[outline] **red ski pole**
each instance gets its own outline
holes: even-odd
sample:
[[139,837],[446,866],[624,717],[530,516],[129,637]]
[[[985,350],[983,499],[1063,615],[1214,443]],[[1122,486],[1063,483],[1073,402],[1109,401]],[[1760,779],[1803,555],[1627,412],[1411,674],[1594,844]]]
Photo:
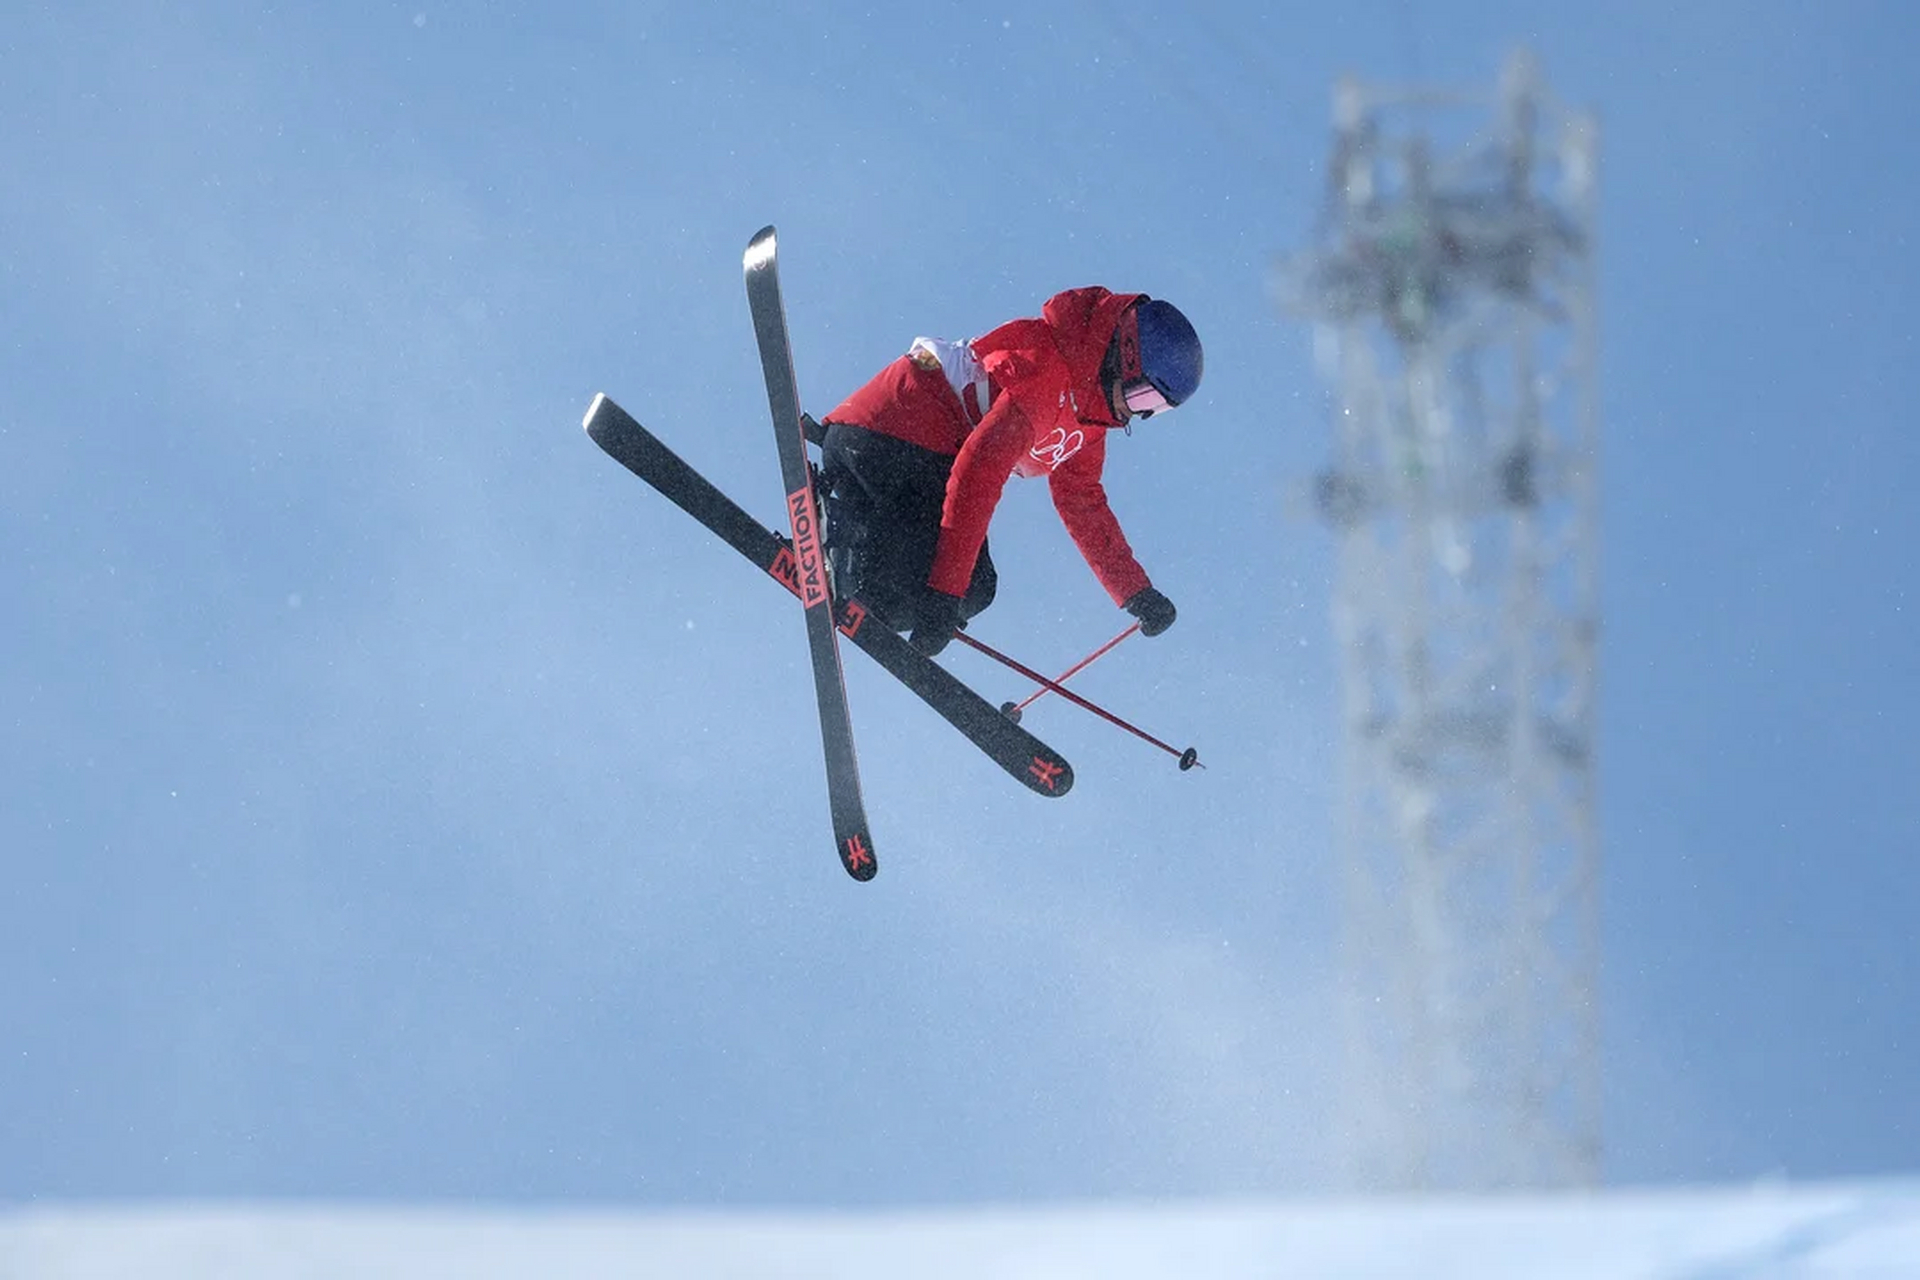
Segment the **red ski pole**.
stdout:
[[956,630],[953,636],[969,646],[1064,698],[1177,758],[1182,771],[1188,770],[1198,764],[1197,750],[1189,746],[1184,752],[1156,738],[1014,659],[971,637],[962,630]]
[[[1051,685],[1060,685],[1138,631],[1141,625],[1136,622],[1111,640],[1107,642],[1055,678]],[[1027,707],[1050,691],[1050,686],[1044,682],[1039,689],[1018,704],[1002,710],[1017,722],[1020,714]]]

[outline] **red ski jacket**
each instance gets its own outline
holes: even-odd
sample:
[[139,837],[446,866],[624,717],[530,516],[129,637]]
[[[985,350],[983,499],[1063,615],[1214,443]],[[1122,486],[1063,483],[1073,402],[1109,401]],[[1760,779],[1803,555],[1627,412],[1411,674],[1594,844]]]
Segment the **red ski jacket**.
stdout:
[[1124,309],[1140,297],[1093,286],[1058,293],[1044,304],[1041,317],[1012,320],[965,344],[922,338],[828,415],[827,421],[858,426],[954,457],[929,587],[956,597],[965,593],[994,511],[1010,476],[1047,476],[1056,511],[1096,577],[1118,605],[1149,584],[1108,504],[1102,481],[1108,429],[1118,426],[1099,378],[1103,358]]

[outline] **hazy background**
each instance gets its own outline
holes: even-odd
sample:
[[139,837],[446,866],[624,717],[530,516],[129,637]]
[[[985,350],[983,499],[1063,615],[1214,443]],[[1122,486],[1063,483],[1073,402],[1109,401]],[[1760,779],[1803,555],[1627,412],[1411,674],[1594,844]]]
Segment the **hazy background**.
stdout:
[[[1226,5],[1056,2],[1002,6],[16,5],[0,43],[0,859],[0,1198],[297,1197],[846,1205],[1318,1190],[1330,1174],[1333,682],[1329,535],[1288,508],[1328,450],[1306,329],[1273,307],[1273,260],[1306,245],[1321,188],[1335,75],[1490,87],[1514,44],[1534,47],[1550,86],[1603,121],[1604,514],[1601,710],[1608,1176],[1616,1183],[1876,1173],[1920,1168],[1916,711],[1920,709],[1914,211],[1917,11],[1896,3]],[[777,222],[803,402],[821,413],[919,333],[966,337],[1086,282],[1175,299],[1208,343],[1208,380],[1194,404],[1115,443],[1108,490],[1142,561],[1181,612],[1166,637],[1131,641],[1075,683],[1211,766],[1201,773],[1050,699],[1027,722],[1075,763],[1074,794],[1048,803],[1012,783],[856,652],[846,662],[881,878],[856,886],[834,861],[801,631],[792,602],[583,438],[581,412],[604,389],[770,524],[780,490],[739,266],[746,240]],[[1002,600],[974,629],[1035,665],[1057,670],[1123,627],[1033,483],[1012,485],[993,529]],[[996,701],[1027,690],[957,647],[945,661]]]

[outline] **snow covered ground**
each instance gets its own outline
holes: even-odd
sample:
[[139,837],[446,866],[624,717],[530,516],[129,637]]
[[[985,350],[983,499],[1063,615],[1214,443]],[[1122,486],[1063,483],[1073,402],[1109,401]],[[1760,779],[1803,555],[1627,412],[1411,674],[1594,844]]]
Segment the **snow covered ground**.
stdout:
[[382,1278],[488,1280],[567,1280],[588,1277],[1008,1278],[1460,1277],[1475,1280],[1586,1278],[1666,1280],[1753,1280],[1785,1277],[1890,1280],[1920,1277],[1920,1180],[1613,1193],[1582,1196],[1140,1204],[866,1213],[707,1211],[603,1211],[249,1204],[20,1207],[0,1212],[0,1276],[9,1280]]

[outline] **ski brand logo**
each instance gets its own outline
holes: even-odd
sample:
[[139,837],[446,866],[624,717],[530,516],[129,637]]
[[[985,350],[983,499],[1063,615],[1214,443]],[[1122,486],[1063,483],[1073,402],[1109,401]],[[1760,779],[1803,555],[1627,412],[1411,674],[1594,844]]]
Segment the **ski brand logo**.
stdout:
[[795,586],[804,606],[809,609],[826,601],[828,595],[819,539],[819,528],[812,487],[810,483],[790,493],[787,501],[793,538],[793,554],[796,564]]
[[875,868],[875,860],[873,854],[866,846],[861,836],[857,834],[848,838],[844,846],[843,861],[849,873],[860,879],[868,878]]
[[1055,789],[1057,781],[1063,770],[1063,766],[1040,757],[1035,756],[1029,767],[1029,772],[1050,791]]
[[768,574],[798,597],[800,593],[798,568],[791,549],[788,545],[781,543],[772,562],[767,569]]
[[[798,564],[791,548],[783,542],[778,548],[771,563],[766,568],[767,573],[796,596],[803,598]],[[847,600],[841,607],[837,621],[840,632],[851,638],[857,634],[867,615],[867,608],[859,600]]]
[[1077,429],[1069,433],[1063,428],[1056,427],[1051,435],[1030,450],[1030,456],[1044,465],[1050,470],[1056,469],[1080,450],[1085,442],[1084,433]]

